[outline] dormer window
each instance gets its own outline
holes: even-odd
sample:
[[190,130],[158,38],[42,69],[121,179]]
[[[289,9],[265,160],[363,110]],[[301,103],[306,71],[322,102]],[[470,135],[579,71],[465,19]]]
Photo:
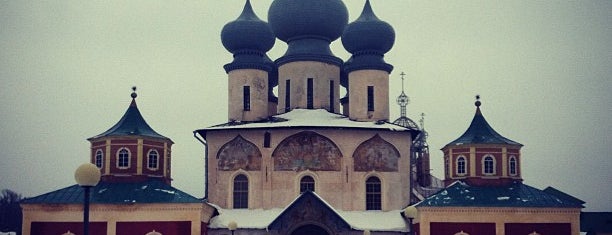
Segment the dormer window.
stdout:
[[457,158],[456,165],[457,165],[456,174],[461,176],[466,174],[467,173],[466,166],[466,160],[465,156],[462,156],[462,155]]
[[150,150],[147,157],[147,168],[151,170],[157,170],[159,166],[159,155],[158,151],[153,149],[154,150]]
[[98,149],[95,154],[95,162],[94,160],[95,165],[99,168],[102,168],[103,166],[103,151],[100,149]]
[[117,153],[117,165],[116,163],[117,168],[122,169],[128,169],[130,166],[130,151],[126,148],[121,148]]
[[495,173],[495,159],[490,155],[486,155],[483,159],[483,174],[486,175],[494,175]]

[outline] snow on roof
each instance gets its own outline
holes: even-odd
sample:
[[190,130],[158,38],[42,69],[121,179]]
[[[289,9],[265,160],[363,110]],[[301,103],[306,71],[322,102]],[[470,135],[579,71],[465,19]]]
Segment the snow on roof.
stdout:
[[[349,211],[335,210],[353,229],[359,230],[363,230],[367,229],[371,231],[395,231],[408,232],[407,225],[401,215],[401,210],[395,210],[386,212],[380,211]],[[245,229],[266,229],[274,219],[280,215],[284,209],[282,208],[275,208],[266,210],[262,209],[222,209],[217,207],[219,215],[212,218],[208,227],[211,229],[227,229],[228,223],[232,221],[236,221],[238,228]]]
[[232,122],[203,129],[206,130],[211,130],[234,129],[238,128],[242,129],[247,128],[269,128],[292,127],[318,127],[355,128],[378,129],[385,129],[393,131],[408,131],[413,130],[401,126],[384,121],[374,122],[358,121],[354,121],[345,116],[339,114],[331,113],[324,109],[294,109],[291,111],[280,115],[274,116],[265,121],[255,122]]

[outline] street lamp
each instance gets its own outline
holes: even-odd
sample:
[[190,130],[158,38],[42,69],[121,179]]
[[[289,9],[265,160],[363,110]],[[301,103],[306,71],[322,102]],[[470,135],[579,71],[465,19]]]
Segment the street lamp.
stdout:
[[234,221],[230,221],[228,224],[228,228],[231,232],[232,235],[234,235],[234,232],[237,228],[237,223]]
[[409,228],[410,233],[408,234],[414,235],[413,220],[413,219],[417,218],[418,214],[418,211],[414,205],[406,208],[403,213],[406,218],[408,218]]
[[75,172],[75,179],[78,184],[84,189],[84,199],[83,206],[84,204],[83,223],[83,235],[89,235],[89,211],[90,191],[91,187],[96,186],[100,180],[101,174],[99,169],[96,165],[89,163],[84,163],[77,168]]

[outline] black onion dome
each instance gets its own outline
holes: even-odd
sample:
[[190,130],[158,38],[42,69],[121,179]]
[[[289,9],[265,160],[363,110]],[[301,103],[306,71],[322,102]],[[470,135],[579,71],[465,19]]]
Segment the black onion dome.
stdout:
[[269,24],[259,19],[253,10],[249,0],[247,0],[240,16],[235,20],[226,24],[221,31],[221,39],[224,46],[227,50],[233,53],[242,50],[255,50],[261,52],[268,52],[274,45],[275,41],[275,37]]
[[346,50],[353,54],[362,51],[376,51],[383,54],[389,51],[394,44],[395,38],[395,32],[392,26],[386,22],[379,19],[374,13],[371,7],[369,0],[367,0],[360,17],[346,27],[342,36],[342,43]]
[[339,38],[348,22],[348,11],[342,0],[274,0],[269,9],[268,16],[268,21],[277,37],[284,42],[288,42],[294,39],[307,37],[322,38],[331,42]]

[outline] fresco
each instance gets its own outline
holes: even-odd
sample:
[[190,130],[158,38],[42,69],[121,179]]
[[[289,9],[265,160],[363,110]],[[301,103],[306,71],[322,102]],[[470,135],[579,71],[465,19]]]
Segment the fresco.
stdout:
[[398,150],[392,145],[383,139],[378,135],[377,135],[358,146],[353,155],[354,161],[354,170],[364,172],[370,171],[391,172],[398,172],[398,160],[400,156]]
[[274,159],[274,170],[279,171],[301,171],[305,170],[320,171],[340,171],[342,155],[337,146],[330,140],[323,136],[313,132],[302,132],[289,137],[281,142],[272,155]]
[[223,171],[234,171],[240,169],[248,171],[256,171],[261,170],[262,159],[262,155],[258,148],[255,145],[239,136],[238,136],[232,140],[221,147],[219,151],[217,156],[218,162],[218,170]]

